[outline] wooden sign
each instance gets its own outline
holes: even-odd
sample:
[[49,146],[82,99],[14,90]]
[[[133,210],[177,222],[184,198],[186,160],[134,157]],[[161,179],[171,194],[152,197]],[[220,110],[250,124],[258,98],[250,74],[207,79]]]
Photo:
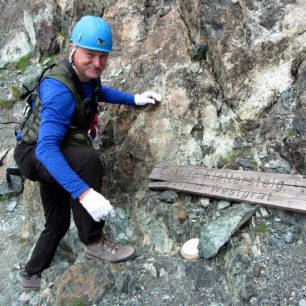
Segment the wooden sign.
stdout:
[[275,173],[270,173],[250,171],[244,171],[224,169],[216,169],[191,166],[179,166],[157,165],[148,177],[156,181],[149,182],[149,188],[154,189],[168,189],[200,195],[208,196],[236,201],[242,201],[257,204],[262,204],[272,207],[301,212],[306,212],[306,183],[301,175],[291,175]]

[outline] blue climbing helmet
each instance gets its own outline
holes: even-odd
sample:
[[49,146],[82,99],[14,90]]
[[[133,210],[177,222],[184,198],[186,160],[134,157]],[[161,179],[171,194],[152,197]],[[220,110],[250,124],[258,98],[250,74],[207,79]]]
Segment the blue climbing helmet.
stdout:
[[108,23],[104,19],[94,16],[84,16],[75,24],[71,33],[70,40],[77,46],[88,49],[105,52],[109,53],[112,52],[112,34],[111,29]]

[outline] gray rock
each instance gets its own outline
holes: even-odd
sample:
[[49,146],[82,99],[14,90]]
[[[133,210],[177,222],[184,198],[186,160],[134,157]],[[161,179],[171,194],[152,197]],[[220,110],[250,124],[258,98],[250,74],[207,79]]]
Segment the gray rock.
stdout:
[[210,222],[201,229],[199,244],[198,249],[199,247],[200,256],[208,259],[216,255],[221,247],[226,243],[231,236],[253,215],[256,210],[254,206],[244,203],[240,205],[236,205],[228,210],[224,211],[224,214],[215,220]]
[[177,192],[173,191],[165,191],[160,193],[159,198],[160,200],[168,203],[173,203],[178,197],[178,196]]
[[294,233],[291,231],[285,231],[287,232],[282,235],[283,240],[287,243],[292,243],[294,240]]
[[219,210],[222,210],[229,207],[230,205],[230,201],[222,200],[219,201],[217,206]]

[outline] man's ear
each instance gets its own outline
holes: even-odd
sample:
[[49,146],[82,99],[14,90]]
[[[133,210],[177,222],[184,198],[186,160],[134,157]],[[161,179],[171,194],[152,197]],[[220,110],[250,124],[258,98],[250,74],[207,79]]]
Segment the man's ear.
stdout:
[[70,63],[73,63],[73,59],[75,51],[76,51],[77,47],[73,42],[70,42],[69,45],[69,59]]
[[69,42],[69,51],[73,50],[75,48],[75,44],[73,42]]

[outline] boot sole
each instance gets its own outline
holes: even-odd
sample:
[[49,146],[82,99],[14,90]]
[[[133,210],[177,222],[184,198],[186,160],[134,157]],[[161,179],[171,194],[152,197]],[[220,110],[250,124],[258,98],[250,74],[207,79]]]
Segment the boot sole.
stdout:
[[110,260],[102,259],[98,257],[96,257],[87,253],[86,254],[86,255],[88,258],[97,260],[102,261],[113,263],[117,263],[133,260],[137,257],[137,253],[135,252],[129,256],[124,258],[125,259],[115,260]]
[[36,287],[23,287],[22,285],[22,289],[26,291],[38,291],[42,288],[38,287],[40,288]]

